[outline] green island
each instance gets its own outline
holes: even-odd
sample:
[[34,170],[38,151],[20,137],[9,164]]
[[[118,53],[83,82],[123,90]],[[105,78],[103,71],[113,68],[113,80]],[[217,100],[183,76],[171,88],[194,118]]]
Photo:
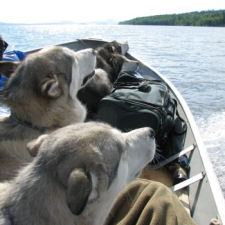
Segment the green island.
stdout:
[[140,17],[125,21],[119,22],[119,24],[124,25],[168,25],[173,26],[171,25],[182,26],[217,26],[224,27],[225,25],[225,10],[210,10],[208,11],[193,12],[178,14],[174,14],[158,15],[152,16]]

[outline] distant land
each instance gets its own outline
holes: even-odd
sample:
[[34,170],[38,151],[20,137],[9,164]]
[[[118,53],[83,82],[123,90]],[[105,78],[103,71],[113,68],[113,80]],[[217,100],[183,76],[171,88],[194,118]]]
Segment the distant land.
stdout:
[[217,26],[224,27],[225,25],[225,10],[210,10],[208,11],[193,12],[178,14],[173,14],[159,15],[143,17],[140,17],[125,21],[119,22],[119,24],[124,25],[166,25],[187,26]]
[[85,23],[86,22],[82,23],[79,23],[71,21],[62,21],[48,22],[32,23],[12,23],[0,22],[0,25],[114,25],[118,24],[118,21],[113,20],[109,19],[107,20],[97,21],[93,21]]

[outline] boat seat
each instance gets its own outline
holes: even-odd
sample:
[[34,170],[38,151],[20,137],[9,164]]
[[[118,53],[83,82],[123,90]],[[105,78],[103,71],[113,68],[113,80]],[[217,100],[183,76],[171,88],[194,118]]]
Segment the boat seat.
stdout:
[[190,215],[189,199],[188,196],[188,186],[204,178],[204,174],[200,173],[178,184],[174,185],[173,184],[173,180],[170,174],[166,168],[164,167],[179,157],[188,153],[194,150],[196,146],[192,145],[191,145],[180,152],[153,166],[149,166],[149,165],[144,168],[140,176],[142,178],[155,181],[160,182],[171,188],[176,194],[186,210]]
[[178,153],[173,155],[166,159],[154,165],[151,165],[152,170],[153,169],[157,169],[162,167],[170,163],[176,159],[194,150],[195,148],[195,146],[193,145],[191,145],[189,146]]

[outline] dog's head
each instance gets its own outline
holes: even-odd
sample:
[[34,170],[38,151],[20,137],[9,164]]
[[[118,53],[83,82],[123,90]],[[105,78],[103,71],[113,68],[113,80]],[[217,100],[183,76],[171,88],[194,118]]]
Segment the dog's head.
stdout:
[[[48,47],[30,55],[22,62],[0,62],[0,72],[10,77],[9,78],[4,88],[0,93],[0,102],[10,107],[15,114],[20,114],[21,118],[26,113],[30,112],[30,118],[36,111],[39,115],[47,114],[52,105],[60,101],[59,107],[63,108],[63,102],[68,103],[69,99],[76,100],[76,94],[81,85],[84,78],[94,70],[96,62],[96,56],[93,49],[87,49],[75,52],[64,47],[58,47]],[[45,113],[40,111],[39,109],[45,110]],[[30,108],[35,108],[34,112]],[[23,113],[19,111],[23,109]]]
[[108,58],[113,54],[118,54],[125,55],[127,52],[129,48],[128,44],[127,42],[121,43],[120,43],[116,41],[112,41],[112,42],[105,43],[105,44],[98,48],[97,49],[98,55],[99,55],[105,59],[107,62],[108,60]]
[[[86,212],[95,211],[96,215],[101,212],[106,205],[109,210],[117,194],[130,182],[137,177],[142,168],[153,159],[155,151],[155,144],[153,132],[151,128],[140,128],[127,133],[123,133],[105,124],[92,122],[72,125],[59,129],[51,134],[42,136],[28,144],[28,149],[32,155],[36,155],[35,159],[38,164],[42,164],[42,168],[46,167],[46,171],[53,173],[50,175],[65,187],[67,204],[72,213],[76,215],[82,214]],[[97,203],[102,203],[102,206],[96,207]]]
[[8,45],[2,38],[0,35],[0,60],[2,60],[2,56]]
[[95,53],[93,49],[87,49],[76,52],[64,47],[48,47],[41,50],[28,56],[23,62],[0,62],[0,71],[4,74],[9,77],[9,79],[3,92],[6,102],[8,97],[15,96],[12,98],[17,98],[20,94],[28,91],[33,93],[35,95],[42,95],[49,98],[56,98],[64,91],[62,81],[67,84],[70,88],[70,97],[74,98],[74,90],[76,91],[81,86],[83,79],[93,71],[96,63],[96,58]]
[[107,43],[103,45],[103,49],[104,48],[109,52],[113,54],[120,54],[125,55],[127,52],[129,48],[128,43],[126,42],[121,42],[121,43],[116,41],[112,41],[112,42]]

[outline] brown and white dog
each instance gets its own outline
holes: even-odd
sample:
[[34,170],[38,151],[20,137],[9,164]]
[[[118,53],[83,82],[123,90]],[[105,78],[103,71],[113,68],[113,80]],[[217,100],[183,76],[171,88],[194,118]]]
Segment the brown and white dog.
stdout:
[[0,102],[10,108],[11,112],[11,117],[1,118],[0,125],[0,181],[12,178],[19,167],[23,164],[31,160],[30,156],[26,149],[26,143],[43,133],[74,123],[84,121],[86,116],[86,109],[77,98],[77,92],[86,76],[93,72],[96,64],[96,55],[93,49],[87,49],[76,52],[64,47],[47,47],[36,53],[29,55],[22,63],[4,62],[0,62],[0,71],[10,76],[4,88],[0,93]]
[[78,92],[78,97],[81,102],[86,106],[88,112],[87,116],[87,120],[94,119],[98,108],[98,104],[102,98],[111,93],[113,87],[113,83],[117,78],[121,70],[126,70],[135,71],[138,66],[138,62],[133,60],[128,59],[125,55],[129,48],[127,43],[121,43],[114,41],[113,42],[109,42],[100,47],[96,49],[97,60],[95,73],[89,78],[85,79],[84,84]]
[[18,176],[9,183],[4,183],[0,184],[0,225],[15,225],[17,224],[26,225],[102,225],[112,206],[118,193],[130,182],[136,178],[145,165],[153,159],[155,151],[155,144],[154,133],[151,128],[140,128],[127,133],[123,133],[105,124],[92,122],[88,122],[68,126],[59,129],[50,134],[43,135],[28,144],[28,148],[32,155],[37,155],[32,162],[19,171]]

